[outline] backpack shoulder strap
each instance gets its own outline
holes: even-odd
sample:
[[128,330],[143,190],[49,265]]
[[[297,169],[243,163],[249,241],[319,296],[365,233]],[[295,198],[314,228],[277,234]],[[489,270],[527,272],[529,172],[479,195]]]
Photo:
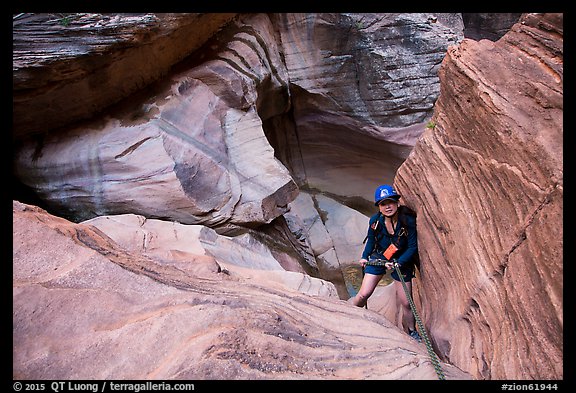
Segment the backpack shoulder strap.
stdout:
[[378,212],[371,217],[369,223],[373,230],[377,232],[379,232],[381,225],[380,218],[382,217],[382,213],[380,212]]
[[[377,236],[380,232],[382,225],[380,221],[380,217],[382,216],[382,212],[378,212],[371,217],[369,221],[369,225],[375,232]],[[363,245],[367,240],[368,239],[368,235],[367,234],[363,241]]]

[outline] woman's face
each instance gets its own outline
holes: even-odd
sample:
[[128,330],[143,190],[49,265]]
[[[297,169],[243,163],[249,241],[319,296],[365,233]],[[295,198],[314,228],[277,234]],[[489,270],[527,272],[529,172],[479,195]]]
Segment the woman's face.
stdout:
[[383,200],[385,201],[380,202],[379,207],[381,213],[385,216],[390,217],[394,215],[397,212],[398,208],[398,202],[390,199]]

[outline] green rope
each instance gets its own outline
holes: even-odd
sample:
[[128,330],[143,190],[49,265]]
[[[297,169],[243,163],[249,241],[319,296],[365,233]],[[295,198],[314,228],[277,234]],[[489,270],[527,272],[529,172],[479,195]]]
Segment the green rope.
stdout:
[[394,267],[399,277],[403,287],[406,296],[409,301],[410,306],[416,320],[419,329],[422,334],[428,353],[430,357],[435,370],[440,380],[444,380],[446,379],[441,367],[441,365],[437,356],[433,349],[423,324],[417,312],[415,305],[409,292],[405,282],[402,274],[400,271],[398,263],[394,263]]
[[[440,362],[436,354],[433,349],[423,324],[417,312],[415,305],[409,292],[403,277],[402,273],[400,271],[398,263],[394,262],[394,267],[399,277],[403,287],[406,297],[408,300],[418,326],[418,329],[422,335],[425,344],[432,363],[437,374],[440,380],[445,380],[446,378],[442,370]],[[374,259],[366,263],[368,265],[380,266],[385,265],[385,263],[390,261]]]

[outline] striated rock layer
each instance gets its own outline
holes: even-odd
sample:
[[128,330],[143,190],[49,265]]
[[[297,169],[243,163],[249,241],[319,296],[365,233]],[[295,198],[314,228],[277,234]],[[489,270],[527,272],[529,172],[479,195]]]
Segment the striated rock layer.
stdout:
[[285,142],[272,144],[298,183],[301,178],[310,187],[338,197],[365,213],[374,207],[371,202],[373,189],[384,182],[391,182],[397,169],[406,158],[430,117],[439,92],[438,69],[449,45],[456,44],[463,36],[462,20],[460,14],[437,14],[438,18],[422,13],[384,13],[380,14],[312,13],[308,14],[274,14],[274,20],[278,24],[290,86],[294,128],[268,129],[269,140]]
[[210,37],[234,17],[233,13],[178,13],[176,14],[22,14],[13,19],[13,137],[34,134],[43,134],[56,128],[96,115],[105,108],[139,90],[166,74],[170,68],[198,48]]
[[[38,380],[119,379],[199,379],[438,379],[424,345],[418,344],[392,325],[381,315],[330,297],[308,295],[270,282],[264,275],[258,280],[228,275],[211,256],[190,253],[170,265],[153,256],[128,251],[91,225],[73,223],[48,214],[41,209],[13,201],[13,378]],[[443,370],[448,379],[469,380],[470,376],[453,366],[443,363]]]
[[[145,93],[150,95],[143,101],[141,96],[125,102],[103,119],[70,127],[23,142],[16,155],[15,175],[33,189],[55,213],[80,221],[107,214],[137,213],[148,217],[174,220],[186,224],[205,224],[213,227],[256,226],[270,222],[285,212],[288,204],[297,196],[297,187],[287,170],[275,157],[262,129],[262,119],[284,111],[288,104],[286,71],[280,64],[279,51],[274,47],[273,26],[263,13],[250,18],[250,23],[231,29],[223,42],[213,42],[204,52],[205,59],[195,67],[187,63],[176,70],[166,79]],[[268,92],[285,92],[283,99],[261,109],[257,89],[266,80]]]
[[495,379],[563,379],[563,18],[561,14],[527,14],[498,42],[464,40],[459,47],[450,48],[440,70],[441,90],[433,119],[435,127],[426,131],[398,172],[396,182],[407,203],[418,210],[419,242],[422,266],[416,288],[421,309],[438,351],[442,358],[473,374],[476,378]]
[[[234,226],[253,227],[268,223],[287,211],[286,205],[296,198],[296,185],[318,190],[356,207],[371,209],[371,190],[382,181],[389,181],[422,131],[422,122],[429,118],[439,90],[437,71],[448,46],[461,37],[462,24],[431,21],[428,14],[239,14],[195,52],[172,68],[163,78],[87,122],[71,123],[79,118],[71,104],[90,111],[102,106],[94,101],[117,102],[119,90],[134,91],[125,85],[140,73],[151,72],[150,78],[142,78],[142,87],[166,70],[154,67],[156,55],[138,58],[137,66],[128,54],[146,50],[176,51],[182,37],[190,27],[184,24],[172,34],[171,46],[160,44],[166,40],[155,23],[175,16],[150,15],[150,45],[136,45],[145,39],[138,28],[130,45],[124,41],[130,34],[110,37],[111,44],[85,37],[83,29],[104,29],[124,21],[102,21],[106,26],[81,25],[79,21],[71,21],[70,30],[50,29],[64,43],[76,33],[91,51],[74,58],[74,44],[66,58],[60,59],[40,44],[24,52],[20,30],[15,28],[15,137],[14,177],[32,190],[52,212],[78,222],[100,215],[134,213],[148,217],[174,220],[188,224],[203,224],[231,231]],[[31,73],[26,57],[48,55],[47,64],[63,67],[62,75]],[[114,59],[113,69],[84,66],[83,59]],[[57,122],[44,111],[53,111],[56,105],[59,117],[68,114],[69,125],[54,130]],[[63,106],[60,89],[73,89],[75,99]],[[45,126],[36,128],[34,137],[25,138],[30,128],[24,124],[32,120]],[[89,83],[90,88],[75,85],[64,76],[84,72],[76,84]],[[203,16],[213,23],[207,25],[216,28],[215,16]],[[53,99],[52,106],[45,104],[45,96]],[[102,85],[89,81],[104,77]],[[193,17],[179,16],[180,23]],[[114,90],[108,86],[120,80]]]
[[199,225],[189,225],[150,219],[131,214],[115,216],[102,216],[82,223],[96,227],[121,246],[131,252],[145,255],[172,265],[185,266],[187,261],[200,255],[214,257],[220,271],[224,270],[231,276],[249,277],[269,282],[277,281],[291,288],[308,294],[337,297],[335,286],[331,283],[305,274],[297,261],[293,261],[290,255],[278,249],[273,253],[260,239],[249,233],[233,237],[218,235],[213,229]]

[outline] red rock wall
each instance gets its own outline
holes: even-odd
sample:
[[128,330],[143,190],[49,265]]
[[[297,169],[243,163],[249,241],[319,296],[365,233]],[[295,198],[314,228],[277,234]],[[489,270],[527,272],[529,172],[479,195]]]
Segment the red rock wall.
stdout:
[[480,379],[563,379],[563,373],[563,99],[563,18],[561,14],[543,15],[527,14],[498,42],[465,40],[459,47],[451,47],[440,69],[441,93],[435,107],[434,128],[427,129],[409,157],[400,168],[395,181],[406,202],[418,211],[419,241],[422,268],[416,284],[416,298],[437,349],[443,358]]

